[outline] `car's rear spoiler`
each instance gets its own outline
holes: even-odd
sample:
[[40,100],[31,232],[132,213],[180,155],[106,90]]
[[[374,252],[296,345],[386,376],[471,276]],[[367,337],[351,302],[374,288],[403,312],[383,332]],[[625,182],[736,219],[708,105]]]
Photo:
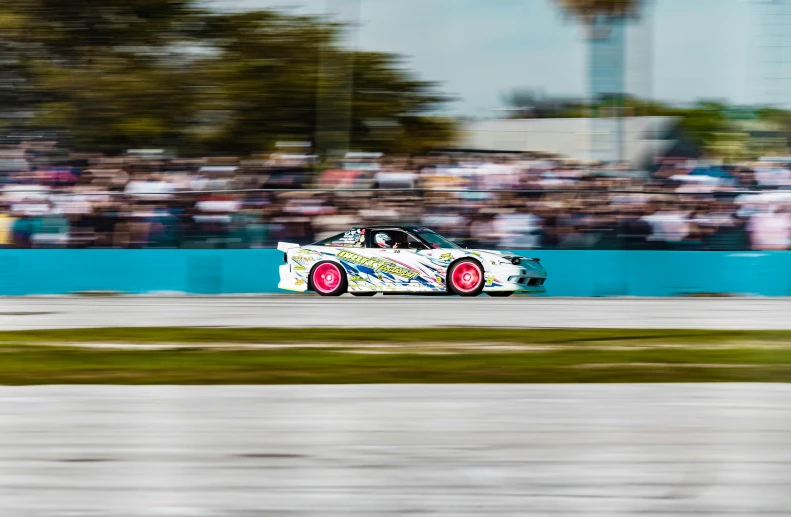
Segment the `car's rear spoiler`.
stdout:
[[298,248],[301,246],[298,244],[282,242],[279,242],[277,248],[280,251],[286,252],[291,249]]

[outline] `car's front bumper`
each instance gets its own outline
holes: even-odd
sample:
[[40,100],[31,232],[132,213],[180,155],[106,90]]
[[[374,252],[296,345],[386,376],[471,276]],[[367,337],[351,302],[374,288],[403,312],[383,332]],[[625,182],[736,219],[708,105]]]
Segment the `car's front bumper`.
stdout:
[[521,283],[505,283],[497,287],[485,288],[483,292],[495,292],[499,291],[504,292],[533,293],[539,294],[548,292],[544,286],[520,284]]
[[547,292],[544,286],[547,276],[547,272],[538,262],[525,260],[520,265],[506,264],[500,264],[492,267],[490,271],[487,271],[487,280],[484,289],[485,292],[497,291],[504,292],[541,293]]

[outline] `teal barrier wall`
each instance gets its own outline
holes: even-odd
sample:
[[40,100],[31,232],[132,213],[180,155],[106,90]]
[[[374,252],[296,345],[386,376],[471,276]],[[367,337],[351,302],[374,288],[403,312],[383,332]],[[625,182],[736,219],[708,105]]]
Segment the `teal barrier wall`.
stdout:
[[117,291],[131,293],[147,293],[167,291],[201,294],[264,293],[277,291],[278,269],[284,255],[276,250],[131,250],[89,249],[85,250],[0,250],[0,295],[63,294],[84,291]]
[[[277,293],[277,268],[282,262],[282,253],[272,249],[244,250],[123,250],[100,249],[78,250],[16,250],[0,249],[0,295],[65,294],[84,291],[116,291],[130,293],[180,292],[199,294]],[[700,293],[748,294],[770,296],[791,296],[791,252],[741,252],[589,251],[530,251],[516,253],[540,258],[549,275],[546,285],[549,296],[673,296]]]
[[688,295],[699,293],[714,293],[771,296],[791,296],[791,252],[684,252],[662,251],[522,251],[523,255],[539,257],[548,272],[547,294],[554,296],[650,296],[654,297]]

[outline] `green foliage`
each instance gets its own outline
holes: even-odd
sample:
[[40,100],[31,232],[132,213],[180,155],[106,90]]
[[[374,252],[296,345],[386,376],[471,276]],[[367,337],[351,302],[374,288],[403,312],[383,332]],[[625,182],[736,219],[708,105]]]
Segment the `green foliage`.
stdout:
[[730,160],[752,160],[764,155],[789,153],[788,145],[791,140],[791,111],[761,107],[752,109],[730,106],[720,102],[702,101],[690,106],[678,106],[626,96],[622,99],[603,98],[590,105],[581,100],[545,96],[532,90],[517,90],[503,97],[512,110],[511,116],[517,118],[574,118],[594,116],[610,116],[621,111],[627,116],[670,116],[680,118],[679,128],[684,137],[708,155]]
[[729,124],[723,112],[725,106],[714,103],[700,103],[691,108],[671,110],[669,114],[674,114],[683,118],[681,124],[686,135],[695,143],[715,155],[718,147],[722,143],[723,135],[729,134]]
[[791,330],[700,330],[678,329],[528,329],[468,328],[425,328],[411,329],[407,334],[380,329],[368,329],[363,332],[356,328],[214,328],[192,327],[109,327],[81,329],[49,329],[0,332],[0,344],[66,344],[70,343],[197,344],[235,343],[240,344],[306,344],[315,343],[347,345],[380,343],[452,344],[475,343],[482,345],[509,344],[561,346],[565,347],[662,346],[671,345],[740,347],[744,345],[791,349]]
[[543,91],[528,89],[517,89],[503,96],[503,100],[510,109],[509,118],[577,118],[589,116],[589,111],[581,100],[572,98],[557,97],[546,95]]
[[[415,79],[398,57],[389,54],[352,52],[341,45],[344,27],[320,19],[262,11],[226,14],[201,11],[194,0],[21,0],[0,6],[0,44],[5,51],[7,71],[0,67],[0,80],[17,85],[10,95],[5,88],[0,92],[0,111],[28,109],[36,115],[26,123],[26,128],[57,130],[69,136],[78,149],[114,152],[137,146],[165,147],[193,155],[212,151],[245,154],[269,149],[279,139],[312,140],[318,131],[351,131],[351,145],[385,151],[420,150],[414,136],[432,134],[441,141],[453,134],[448,122],[430,115],[448,99],[438,94],[436,84]],[[384,126],[398,129],[387,132],[375,129]]]

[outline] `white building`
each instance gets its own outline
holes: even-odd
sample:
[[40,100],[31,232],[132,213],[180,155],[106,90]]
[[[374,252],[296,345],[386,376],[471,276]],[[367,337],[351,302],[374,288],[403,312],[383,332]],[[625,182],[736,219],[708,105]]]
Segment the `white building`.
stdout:
[[[610,118],[564,118],[560,119],[504,119],[466,122],[462,127],[455,148],[468,150],[512,152],[551,152],[576,160],[618,161],[619,153],[618,120]],[[675,129],[680,119],[673,117],[634,117],[623,119],[623,159],[634,165],[645,165],[653,162],[654,158],[665,154],[677,144]]]

